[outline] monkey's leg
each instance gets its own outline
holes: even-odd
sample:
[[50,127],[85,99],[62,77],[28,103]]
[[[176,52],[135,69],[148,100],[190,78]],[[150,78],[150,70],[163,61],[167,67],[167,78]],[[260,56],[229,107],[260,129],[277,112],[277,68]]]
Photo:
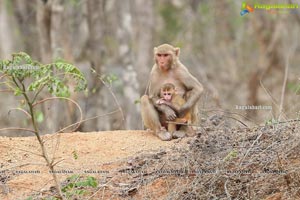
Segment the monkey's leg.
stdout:
[[[168,128],[169,128],[170,124],[171,125],[175,128],[172,129],[172,131],[169,129],[168,130],[170,131],[168,132],[172,133],[172,137],[175,139],[180,138],[182,138],[186,136],[185,132],[181,130],[177,130],[176,128],[176,124],[172,123],[169,123],[169,124]],[[188,121],[184,118],[177,118],[173,121],[176,123],[185,123]]]
[[170,123],[168,123],[168,132],[172,133],[171,134],[176,131],[176,124]]
[[176,118],[175,120],[170,123],[168,123],[168,130],[172,135],[172,137],[173,139],[182,138],[186,136],[185,132],[181,130],[177,130],[177,126],[176,123],[185,123],[188,121],[184,118]]
[[185,118],[176,118],[175,121],[177,123],[187,123],[187,119]]
[[180,131],[184,131],[185,132],[187,136],[191,137],[196,135],[196,130],[193,129],[193,127],[189,126],[188,125],[189,124],[191,123],[189,122],[188,121],[187,125],[185,125],[184,125],[180,127]]
[[186,120],[187,125],[185,125],[180,127],[180,130],[184,131],[189,137],[194,136],[196,135],[196,131],[192,126],[188,126],[188,124],[198,124],[197,122],[198,122],[197,116],[198,112],[198,111],[197,107],[193,107],[193,110],[188,111],[188,112],[184,117],[187,121]]
[[151,102],[147,94],[141,97],[141,115],[145,126],[155,132],[155,133],[161,140],[166,141],[171,140],[173,136],[162,127],[159,119],[159,115],[155,108]]

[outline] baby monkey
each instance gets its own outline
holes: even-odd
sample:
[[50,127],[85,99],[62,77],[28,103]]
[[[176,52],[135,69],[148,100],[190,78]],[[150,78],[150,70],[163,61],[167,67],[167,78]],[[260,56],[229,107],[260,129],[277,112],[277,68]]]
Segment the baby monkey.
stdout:
[[[175,111],[178,116],[178,112],[180,109],[186,102],[180,95],[176,93],[176,89],[174,85],[171,83],[167,83],[163,85],[160,91],[160,100],[159,98],[156,102],[156,104],[163,104],[168,106]],[[168,124],[168,130],[171,134],[172,133],[175,131],[176,131],[176,125],[175,123],[184,123],[190,124],[191,122],[191,113],[189,112],[182,118],[177,118],[172,122],[176,122],[174,123],[169,123]]]

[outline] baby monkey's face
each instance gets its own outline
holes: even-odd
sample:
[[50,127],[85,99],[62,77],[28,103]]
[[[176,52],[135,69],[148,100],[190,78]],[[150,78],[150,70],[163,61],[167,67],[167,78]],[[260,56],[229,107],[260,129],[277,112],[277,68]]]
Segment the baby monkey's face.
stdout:
[[166,101],[170,102],[172,99],[172,97],[175,91],[172,89],[168,89],[170,90],[161,90],[161,97]]

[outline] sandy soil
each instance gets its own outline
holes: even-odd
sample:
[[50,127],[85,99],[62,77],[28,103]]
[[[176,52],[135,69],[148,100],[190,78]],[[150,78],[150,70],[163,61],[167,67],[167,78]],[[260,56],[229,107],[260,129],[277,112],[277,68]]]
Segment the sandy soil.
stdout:
[[[160,149],[170,149],[171,147],[180,145],[178,140],[174,140],[166,142],[162,141],[152,134],[146,131],[105,131],[107,132],[71,133],[65,133],[57,135],[46,135],[42,137],[46,142],[50,157],[55,156],[56,161],[60,161],[55,168],[60,172],[59,177],[60,181],[66,180],[65,178],[74,174],[84,174],[86,170],[111,170],[105,168],[105,166],[117,161],[123,160],[142,152],[159,150]],[[24,199],[34,192],[40,192],[48,189],[53,184],[51,175],[48,169],[45,165],[44,159],[40,156],[40,149],[36,137],[0,137],[0,184],[0,199]]]

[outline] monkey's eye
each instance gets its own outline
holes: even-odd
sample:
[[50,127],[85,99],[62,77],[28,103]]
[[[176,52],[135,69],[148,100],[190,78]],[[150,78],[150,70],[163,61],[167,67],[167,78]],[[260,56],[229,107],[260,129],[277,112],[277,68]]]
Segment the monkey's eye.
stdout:
[[158,54],[160,53],[156,54],[158,57],[166,57],[170,54]]
[[171,95],[171,93],[167,93],[167,95]]

